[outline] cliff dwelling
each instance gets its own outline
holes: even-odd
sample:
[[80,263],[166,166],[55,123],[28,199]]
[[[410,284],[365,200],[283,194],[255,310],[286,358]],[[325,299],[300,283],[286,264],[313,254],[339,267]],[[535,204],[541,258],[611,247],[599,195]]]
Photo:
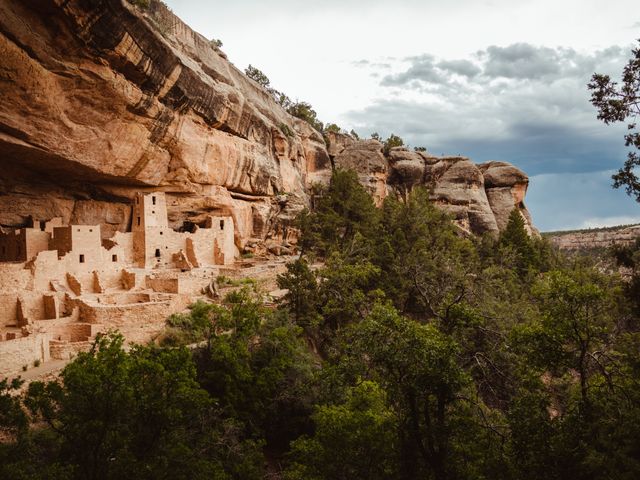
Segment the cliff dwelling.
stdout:
[[0,233],[0,298],[4,307],[0,313],[0,376],[18,373],[24,366],[53,359],[67,360],[78,352],[88,348],[97,333],[112,328],[120,330],[129,341],[145,342],[162,328],[167,315],[185,308],[220,269],[233,264],[236,253],[233,218],[229,216],[209,216],[203,228],[195,226],[191,232],[178,232],[169,227],[165,195],[161,191],[147,194],[136,193],[132,208],[131,230],[127,232],[117,232],[110,238],[102,239],[100,225],[64,225],[62,219],[33,220],[28,227]]

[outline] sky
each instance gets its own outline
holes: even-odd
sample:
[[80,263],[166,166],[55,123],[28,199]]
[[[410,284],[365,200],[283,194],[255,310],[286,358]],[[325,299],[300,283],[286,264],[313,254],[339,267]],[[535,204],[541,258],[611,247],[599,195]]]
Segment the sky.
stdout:
[[322,121],[333,123],[366,137],[375,131],[385,138],[394,132],[412,146],[424,146],[433,154],[464,155],[479,163],[490,160],[509,161],[526,172],[531,179],[526,201],[536,226],[543,231],[583,228],[640,222],[640,205],[622,191],[611,189],[611,176],[625,161],[624,125],[607,125],[597,120],[586,86],[593,72],[606,73],[617,79],[640,35],[640,11],[635,0],[460,0],[453,2],[442,0],[325,0],[318,2],[287,0],[218,2],[207,0],[165,0],[169,7],[191,27],[208,38],[220,39],[229,60],[242,70],[251,63],[270,78],[272,86],[294,99],[311,103]]

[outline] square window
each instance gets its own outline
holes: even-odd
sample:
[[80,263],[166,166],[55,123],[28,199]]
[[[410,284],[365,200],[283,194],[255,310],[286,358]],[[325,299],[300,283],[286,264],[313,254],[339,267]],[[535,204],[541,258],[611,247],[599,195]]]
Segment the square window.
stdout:
[[118,260],[117,256],[118,255],[114,254],[112,256],[112,262],[117,262]]
[[220,220],[219,225],[220,225],[220,229],[223,230],[224,230],[224,220]]
[[85,261],[85,256],[84,254],[80,254],[79,257],[79,261],[80,263],[84,263]]
[[156,198],[154,195],[152,198],[152,204],[155,205],[156,205]]

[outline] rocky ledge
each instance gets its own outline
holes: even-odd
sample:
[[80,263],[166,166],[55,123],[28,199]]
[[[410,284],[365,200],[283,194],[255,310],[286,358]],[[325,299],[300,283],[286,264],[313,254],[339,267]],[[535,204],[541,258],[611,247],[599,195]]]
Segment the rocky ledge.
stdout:
[[615,245],[624,246],[629,246],[636,242],[640,237],[640,225],[625,226],[605,228],[590,230],[585,230],[562,232],[554,232],[546,234],[552,244],[563,250],[577,251],[604,248],[608,248]]
[[278,241],[298,211],[309,203],[308,190],[313,183],[328,181],[332,167],[354,168],[378,203],[388,194],[404,195],[417,184],[431,187],[434,201],[453,213],[460,226],[474,233],[496,232],[503,227],[512,208],[517,207],[533,227],[523,202],[528,182],[526,175],[508,163],[494,162],[476,165],[464,157],[437,157],[396,147],[385,155],[376,140],[359,141],[345,135],[329,134],[328,143],[309,124],[288,114],[269,93],[234,67],[216,45],[189,28],[160,2],[152,0],[149,9],[141,10],[124,0],[6,0],[0,3],[0,82],[0,226],[19,227],[27,224],[32,216],[38,219],[61,217],[65,223],[101,224],[105,237],[130,228],[130,203],[138,191],[160,190],[166,193],[171,227],[180,228],[203,222],[207,215],[232,215],[237,225],[235,243],[240,250],[251,239]]

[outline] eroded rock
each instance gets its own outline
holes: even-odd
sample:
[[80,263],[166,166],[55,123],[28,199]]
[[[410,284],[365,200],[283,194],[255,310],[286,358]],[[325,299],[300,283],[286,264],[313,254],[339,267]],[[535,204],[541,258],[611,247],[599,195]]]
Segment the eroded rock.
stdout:
[[384,155],[382,144],[374,140],[357,140],[347,134],[327,132],[326,139],[305,122],[291,116],[273,99],[272,95],[232,65],[220,49],[178,19],[160,2],[152,1],[149,10],[138,9],[125,0],[44,0],[37,2],[7,0],[0,3],[0,191],[0,227],[22,227],[31,221],[60,217],[65,223],[100,224],[106,237],[130,227],[129,208],[136,192],[165,191],[171,228],[180,229],[202,224],[210,214],[231,216],[236,226],[235,242],[240,252],[251,239],[289,242],[294,231],[292,224],[297,213],[309,204],[309,190],[314,183],[328,183],[333,167],[354,169],[378,206],[390,193],[404,196],[420,184],[432,190],[434,201],[452,213],[461,227],[473,233],[494,232],[503,227],[513,206],[520,208],[534,232],[524,201],[528,179],[519,169],[500,161],[477,165],[462,157],[437,157],[398,146]]

